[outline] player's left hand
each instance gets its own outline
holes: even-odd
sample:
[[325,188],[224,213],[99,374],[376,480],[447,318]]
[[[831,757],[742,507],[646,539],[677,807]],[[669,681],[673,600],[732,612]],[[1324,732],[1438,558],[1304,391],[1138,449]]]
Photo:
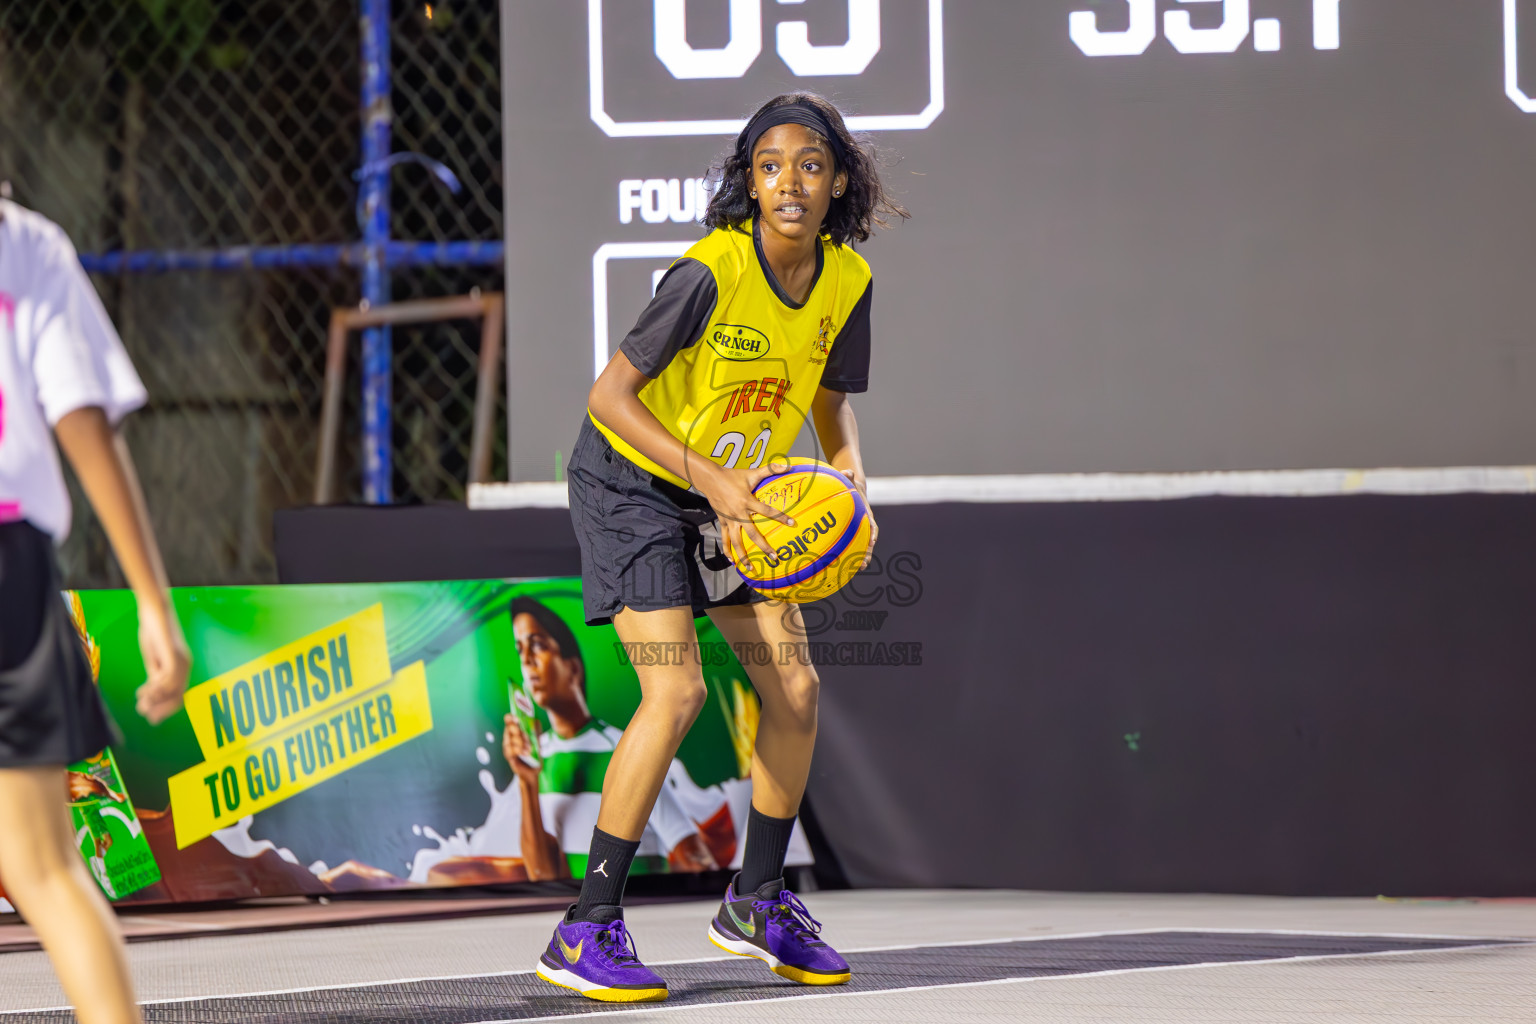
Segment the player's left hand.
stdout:
[[872,510],[868,505],[866,496],[866,507],[871,529],[869,545],[860,568],[860,572],[869,565],[873,558],[873,551],[878,539],[879,527]]
[[858,571],[867,568],[873,557],[873,550],[878,539],[878,524],[873,514],[872,507],[869,502],[866,483],[855,477],[851,471],[834,467],[849,480],[851,486],[855,488],[864,500],[871,529],[869,546]]

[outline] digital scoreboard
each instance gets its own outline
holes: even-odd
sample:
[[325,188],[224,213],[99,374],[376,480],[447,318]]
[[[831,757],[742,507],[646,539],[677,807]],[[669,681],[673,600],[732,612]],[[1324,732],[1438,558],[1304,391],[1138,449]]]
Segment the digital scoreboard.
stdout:
[[1536,429],[1536,309],[1524,280],[1536,266],[1536,211],[1528,199],[1536,151],[1536,0],[508,0],[502,5],[507,277],[514,480],[549,479],[574,440],[589,384],[643,308],[668,264],[701,235],[711,167],[755,108],[779,91],[812,90],[832,98],[886,153],[886,178],[914,218],[860,247],[876,273],[872,390],[856,399],[870,472],[887,475],[1513,464],[1529,462]]

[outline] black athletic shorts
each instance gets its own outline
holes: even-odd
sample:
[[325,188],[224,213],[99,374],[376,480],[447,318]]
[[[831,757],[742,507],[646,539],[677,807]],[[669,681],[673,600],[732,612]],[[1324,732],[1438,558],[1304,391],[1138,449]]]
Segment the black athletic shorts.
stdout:
[[653,475],[617,452],[586,416],[567,469],[570,512],[581,552],[585,620],[590,625],[606,624],[621,607],[644,611],[690,606],[696,617],[713,607],[744,604],[769,598],[745,583],[720,546],[716,514],[703,496]]
[[115,740],[80,639],[64,601],[51,538],[28,522],[0,523],[0,769],[41,765],[65,765],[96,754]]

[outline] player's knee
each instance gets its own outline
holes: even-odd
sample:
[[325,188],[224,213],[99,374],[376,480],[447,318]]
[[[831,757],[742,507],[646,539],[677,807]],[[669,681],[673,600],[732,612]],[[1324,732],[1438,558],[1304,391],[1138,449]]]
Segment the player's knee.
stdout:
[[707,686],[702,678],[698,678],[691,681],[688,686],[679,693],[679,707],[685,713],[690,726],[702,710],[706,702],[708,695]]
[[70,865],[55,844],[23,841],[9,846],[0,862],[0,882],[13,893],[24,894],[34,892],[54,884],[67,875]]
[[675,725],[680,733],[687,731],[703,708],[708,696],[707,686],[701,676],[682,677],[669,681],[667,685],[654,688],[646,694],[644,700],[666,715]]
[[816,728],[820,681],[814,667],[804,666],[798,668],[784,683],[785,707],[792,726],[800,731],[809,732]]

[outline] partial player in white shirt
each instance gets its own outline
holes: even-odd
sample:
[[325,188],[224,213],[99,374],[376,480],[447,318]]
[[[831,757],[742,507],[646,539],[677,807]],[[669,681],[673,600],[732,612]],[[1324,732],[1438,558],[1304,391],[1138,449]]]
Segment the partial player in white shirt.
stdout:
[[[45,217],[0,199],[0,523],[13,564],[0,568],[0,635],[0,665],[18,677],[40,664],[40,658],[15,658],[20,642],[44,643],[19,631],[16,601],[62,604],[57,594],[22,592],[16,581],[58,580],[50,543],[64,540],[70,524],[70,505],[53,439],[70,461],[109,538],[138,607],[140,642],[147,679],[137,692],[137,711],[154,724],[180,709],[189,669],[188,650],[171,606],[166,576],[130,456],[115,428],[123,416],[145,403],[145,392],[67,236]],[[0,746],[9,753],[0,763],[0,874],[8,896],[35,930],[83,1024],[118,1024],[140,1020],[115,919],[73,846],[63,764],[35,763],[25,751],[67,749],[56,737],[16,735],[17,730],[44,729],[13,713],[5,718],[12,733],[0,736]],[[46,574],[35,572],[37,548],[43,549]]]

